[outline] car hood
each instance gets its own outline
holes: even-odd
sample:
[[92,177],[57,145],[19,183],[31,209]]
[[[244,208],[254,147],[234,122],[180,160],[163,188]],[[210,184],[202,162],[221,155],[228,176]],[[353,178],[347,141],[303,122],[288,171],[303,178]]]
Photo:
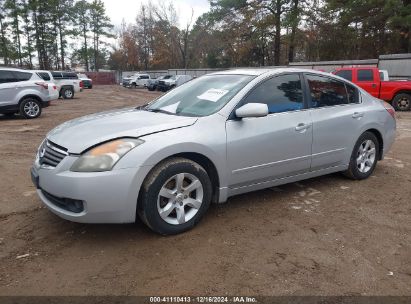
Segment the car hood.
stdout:
[[65,122],[52,130],[47,134],[47,138],[54,143],[63,147],[67,148],[69,153],[79,154],[90,147],[112,139],[124,137],[139,137],[145,135],[188,126],[194,124],[198,119],[194,117],[186,117],[150,112],[133,108],[105,112],[89,115]]

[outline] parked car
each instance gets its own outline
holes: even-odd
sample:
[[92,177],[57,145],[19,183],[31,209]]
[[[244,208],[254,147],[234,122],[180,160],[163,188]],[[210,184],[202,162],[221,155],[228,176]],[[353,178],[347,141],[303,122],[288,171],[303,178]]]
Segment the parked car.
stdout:
[[341,171],[352,179],[361,180],[369,177],[394,142],[396,128],[395,113],[390,105],[373,97],[355,85],[331,74],[301,69],[250,69],[223,71],[206,75],[178,87],[142,108],[119,110],[82,117],[65,123],[50,131],[38,150],[31,174],[41,200],[52,212],[68,220],[87,223],[126,223],[135,221],[137,215],[153,230],[161,234],[173,234],[185,231],[197,224],[206,212],[211,202],[225,202],[227,198],[238,194]]
[[159,90],[165,92],[169,90],[179,86],[191,80],[192,80],[192,76],[188,75],[175,75],[171,77],[170,78],[161,80],[158,82],[158,86],[157,86]]
[[150,79],[151,79],[149,75],[147,74],[142,74],[138,73],[129,77],[123,78],[123,86],[126,87],[132,88],[141,87],[145,87],[147,86]]
[[84,89],[85,88],[92,89],[93,85],[92,79],[91,79],[85,74],[78,74],[78,79],[80,79],[82,81]]
[[13,115],[17,113],[28,119],[36,118],[40,116],[43,108],[48,106],[51,101],[58,98],[57,87],[53,84],[45,81],[32,71],[8,68],[0,68],[0,114]]
[[169,79],[173,77],[172,75],[164,75],[159,77],[155,79],[150,79],[148,83],[147,88],[150,91],[155,91],[157,88],[159,81],[162,80]]
[[373,96],[391,103],[396,110],[401,111],[409,111],[411,107],[411,81],[385,81],[381,79],[379,68],[371,67],[356,67],[354,68],[341,68],[334,71],[334,74],[353,82],[365,90]]
[[79,80],[77,74],[73,72],[55,71],[51,71],[52,76],[59,90],[60,94],[61,97],[65,99],[73,99],[75,95],[75,93],[78,93],[82,91],[83,84],[81,80]]

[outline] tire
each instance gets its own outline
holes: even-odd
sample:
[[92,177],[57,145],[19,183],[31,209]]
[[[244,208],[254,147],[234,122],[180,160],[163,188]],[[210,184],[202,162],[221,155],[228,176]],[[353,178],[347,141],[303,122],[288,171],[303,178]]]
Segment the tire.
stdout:
[[137,87],[136,84],[137,83],[132,83],[131,86],[132,89],[135,89]]
[[64,99],[73,99],[74,97],[74,90],[71,88],[63,88],[61,94]]
[[350,178],[356,180],[360,180],[368,178],[373,172],[377,164],[379,157],[379,148],[380,144],[376,136],[372,133],[367,131],[360,136],[355,145],[351,156],[348,170],[343,173]]
[[38,117],[41,115],[42,109],[41,103],[36,99],[34,98],[29,97],[24,99],[20,102],[19,109],[19,111],[20,115],[27,119],[33,119]]
[[[201,219],[209,208],[212,194],[212,188],[209,176],[202,166],[192,161],[184,158],[172,158],[159,163],[149,174],[142,185],[137,211],[140,218],[149,228],[158,233],[164,235],[171,235],[181,233],[194,227]],[[191,189],[186,190],[189,186],[196,187]],[[160,215],[160,211],[164,211],[163,215]]]
[[398,111],[409,111],[411,108],[411,95],[409,94],[402,93],[395,96],[392,102],[393,107]]

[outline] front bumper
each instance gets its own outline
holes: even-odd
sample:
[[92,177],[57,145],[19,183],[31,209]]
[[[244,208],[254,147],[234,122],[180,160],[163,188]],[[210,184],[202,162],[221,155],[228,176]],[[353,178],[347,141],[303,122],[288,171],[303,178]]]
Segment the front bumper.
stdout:
[[48,169],[42,168],[35,164],[31,170],[31,174],[32,180],[37,189],[38,196],[48,209],[57,215],[65,219],[76,222],[87,223],[129,223],[135,221],[137,202],[139,190],[144,179],[152,167],[145,166],[138,168],[132,168],[115,170],[104,172],[94,172],[90,173],[76,172],[68,171],[76,157],[67,156],[55,169]]

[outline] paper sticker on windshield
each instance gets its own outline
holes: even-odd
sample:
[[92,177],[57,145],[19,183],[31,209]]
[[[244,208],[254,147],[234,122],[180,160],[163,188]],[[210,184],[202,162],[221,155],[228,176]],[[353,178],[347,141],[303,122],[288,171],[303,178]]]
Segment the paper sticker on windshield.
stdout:
[[167,106],[165,106],[159,109],[173,113],[176,113],[178,106],[180,103],[180,101],[177,102]]
[[202,94],[196,97],[203,100],[204,100],[213,101],[211,102],[216,102],[225,95],[229,92],[229,90],[219,89],[215,89],[213,88],[208,90]]

